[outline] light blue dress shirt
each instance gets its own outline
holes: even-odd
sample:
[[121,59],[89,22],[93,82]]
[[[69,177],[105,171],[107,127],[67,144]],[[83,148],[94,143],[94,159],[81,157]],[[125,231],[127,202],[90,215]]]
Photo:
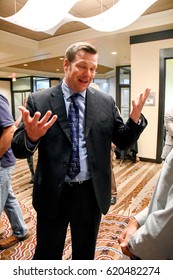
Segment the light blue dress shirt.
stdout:
[[[77,105],[78,103],[79,111],[79,146],[80,166],[80,173],[75,177],[73,181],[77,182],[78,181],[84,181],[90,179],[91,177],[90,170],[89,172],[88,158],[86,146],[85,131],[85,104],[86,90],[82,92],[79,92],[79,95],[77,99],[76,100]],[[67,84],[63,81],[62,86],[63,95],[65,103],[67,114],[68,117],[68,111],[71,100],[70,97],[70,96],[75,93],[69,88]],[[67,175],[65,178],[66,183],[67,182],[71,182],[72,181]]]

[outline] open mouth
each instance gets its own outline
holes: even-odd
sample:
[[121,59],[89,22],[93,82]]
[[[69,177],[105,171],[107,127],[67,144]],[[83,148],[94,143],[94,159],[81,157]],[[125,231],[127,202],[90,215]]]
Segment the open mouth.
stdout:
[[84,85],[88,84],[88,81],[85,81],[81,79],[79,79],[80,83],[82,83]]

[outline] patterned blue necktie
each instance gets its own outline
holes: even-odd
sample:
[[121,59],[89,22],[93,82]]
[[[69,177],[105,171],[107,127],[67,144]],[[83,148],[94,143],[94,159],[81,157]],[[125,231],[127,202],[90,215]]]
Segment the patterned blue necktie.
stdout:
[[76,93],[71,96],[71,100],[69,108],[68,117],[70,129],[70,133],[72,144],[72,151],[70,160],[67,172],[67,175],[71,178],[69,179],[74,179],[80,171],[79,151],[79,110],[77,102],[76,104],[76,99],[79,95],[80,94]]

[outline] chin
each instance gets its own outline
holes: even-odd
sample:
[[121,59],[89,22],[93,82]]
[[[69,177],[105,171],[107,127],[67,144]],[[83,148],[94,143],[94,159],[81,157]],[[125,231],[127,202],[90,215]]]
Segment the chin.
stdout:
[[86,86],[81,86],[79,87],[79,91],[85,91],[87,89],[88,85],[84,85]]

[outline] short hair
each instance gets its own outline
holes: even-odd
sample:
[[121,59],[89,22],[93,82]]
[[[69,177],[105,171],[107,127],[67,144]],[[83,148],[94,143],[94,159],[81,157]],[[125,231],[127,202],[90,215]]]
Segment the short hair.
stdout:
[[75,60],[75,56],[78,51],[82,50],[89,53],[93,54],[97,54],[97,50],[96,47],[91,44],[92,43],[86,42],[77,42],[72,44],[66,49],[65,54],[65,58],[68,59],[69,62],[73,62]]

